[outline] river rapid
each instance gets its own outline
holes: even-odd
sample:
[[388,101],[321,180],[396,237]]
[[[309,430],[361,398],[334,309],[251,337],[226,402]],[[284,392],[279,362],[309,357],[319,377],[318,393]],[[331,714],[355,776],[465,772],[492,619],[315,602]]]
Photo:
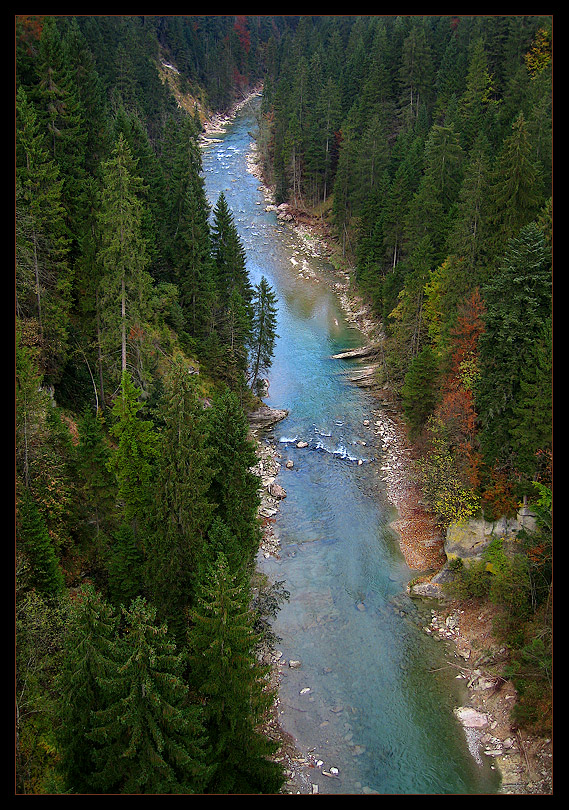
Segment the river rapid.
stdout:
[[281,546],[280,558],[259,556],[258,567],[273,581],[280,580],[291,594],[273,623],[284,662],[299,661],[300,667],[283,666],[279,694],[279,722],[302,754],[313,757],[310,780],[321,794],[497,794],[500,778],[488,763],[475,757],[452,710],[463,702],[465,687],[453,668],[446,666],[442,646],[420,629],[430,621],[430,606],[406,596],[406,585],[415,573],[408,569],[390,524],[397,515],[388,503],[380,474],[382,447],[372,428],[382,403],[347,380],[355,361],[332,360],[331,355],[364,344],[364,336],[345,319],[333,287],[334,269],[296,231],[268,210],[259,180],[248,170],[258,99],[244,106],[222,134],[214,134],[202,152],[207,196],[212,208],[223,191],[245,249],[251,282],[256,285],[264,274],[278,298],[278,335],[266,404],[290,413],[263,438],[275,444],[283,457],[278,481],[286,491],[273,527]]

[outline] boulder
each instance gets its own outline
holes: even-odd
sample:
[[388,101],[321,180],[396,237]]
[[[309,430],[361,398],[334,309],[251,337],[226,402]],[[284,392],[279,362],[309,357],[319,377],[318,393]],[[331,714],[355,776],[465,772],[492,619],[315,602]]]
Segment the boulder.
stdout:
[[274,409],[263,403],[256,411],[249,412],[248,419],[249,424],[252,429],[264,429],[277,423],[288,416],[288,411],[283,409]]
[[279,500],[286,498],[286,492],[282,486],[273,482],[269,485],[268,490],[270,495],[276,499]]
[[469,707],[459,707],[454,710],[456,715],[464,727],[469,728],[485,728],[488,724],[488,716],[484,713],[478,711]]

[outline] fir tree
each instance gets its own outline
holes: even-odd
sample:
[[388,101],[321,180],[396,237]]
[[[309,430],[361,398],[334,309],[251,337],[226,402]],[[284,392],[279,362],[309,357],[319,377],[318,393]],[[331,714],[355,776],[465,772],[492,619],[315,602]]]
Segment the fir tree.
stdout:
[[256,636],[253,630],[253,617],[249,609],[250,593],[242,574],[232,573],[224,556],[221,552],[211,563],[198,588],[196,606],[192,611],[188,637],[191,685],[203,699],[205,706],[205,724],[212,751],[211,759],[214,769],[208,788],[208,793],[273,793],[278,791],[282,783],[282,773],[279,765],[268,758],[275,753],[275,745],[260,732],[259,725],[273,701],[265,681],[266,669],[259,665],[255,657]]
[[116,642],[117,663],[108,676],[98,679],[104,693],[104,707],[95,712],[90,737],[100,747],[94,752],[95,764],[92,783],[97,791],[125,794],[184,794],[201,793],[207,773],[204,752],[204,739],[199,708],[189,700],[188,688],[183,679],[184,655],[178,652],[165,624],[156,625],[156,611],[141,598],[136,598],[128,610],[124,608],[125,631]]
[[62,669],[58,679],[61,723],[59,727],[59,735],[62,754],[62,768],[65,774],[67,789],[75,793],[89,793],[92,788],[91,778],[94,767],[93,753],[94,745],[90,737],[93,727],[93,714],[102,709],[104,697],[100,684],[116,670],[115,640],[118,627],[118,617],[91,584],[83,587],[73,600],[63,642],[64,654]]
[[169,626],[178,632],[185,627],[184,612],[192,599],[192,584],[198,556],[205,541],[215,506],[210,491],[211,477],[211,451],[206,442],[205,412],[198,392],[196,376],[182,359],[176,359],[165,381],[163,397],[158,408],[158,415],[162,424],[151,514],[151,533],[148,538],[146,581],[160,618],[168,621]]
[[[138,196],[141,187],[129,146],[120,134],[113,155],[105,165],[99,220],[100,234],[100,247],[98,257],[103,273],[101,281],[99,302],[103,341],[108,357],[108,361],[115,377],[127,370],[145,383],[144,353],[143,346],[144,330],[151,317],[149,305],[152,280],[147,271],[149,259],[142,229],[142,207]],[[115,353],[119,349],[120,361],[117,369]]]
[[57,383],[67,356],[69,335],[69,320],[71,304],[72,272],[69,263],[69,242],[65,225],[65,210],[62,203],[63,182],[57,165],[50,156],[34,108],[23,89],[17,90],[17,120],[16,143],[18,226],[17,245],[16,301],[18,316],[22,321],[35,318],[39,340],[41,368],[48,381]]
[[116,476],[119,511],[127,521],[131,521],[134,527],[143,512],[149,497],[149,488],[153,474],[153,467],[157,452],[157,437],[154,431],[152,422],[138,418],[138,414],[142,407],[140,400],[140,390],[135,387],[129,374],[125,372],[122,377],[121,389],[113,407],[114,422],[111,428],[111,434],[117,439],[117,445],[108,462],[108,468]]
[[436,402],[436,390],[435,385],[437,374],[436,362],[431,348],[427,345],[410,364],[402,390],[402,399],[405,416],[413,436],[417,435],[433,412]]
[[250,350],[250,365],[249,380],[252,390],[256,389],[260,375],[268,372],[273,360],[275,342],[278,337],[276,333],[277,321],[277,299],[276,295],[268,283],[267,279],[263,276],[259,284],[255,286],[252,304],[252,324]]
[[542,339],[543,325],[551,315],[551,268],[542,231],[533,223],[522,229],[518,237],[511,240],[498,272],[483,290],[487,310],[485,331],[481,339],[481,371],[477,394],[482,429],[481,438],[487,464],[491,466],[496,462],[511,471],[517,466],[516,445],[512,433],[516,421],[514,415],[521,394],[520,385],[525,366],[534,362],[533,353],[535,344]]
[[17,514],[17,545],[28,557],[32,565],[31,579],[42,594],[48,597],[58,597],[62,593],[64,586],[63,572],[60,567],[56,552],[45,522],[31,494],[25,487],[19,501],[19,506]]
[[256,464],[255,447],[249,437],[249,430],[247,420],[236,394],[226,389],[214,399],[208,413],[208,445],[211,451],[211,462],[213,473],[210,494],[217,507],[216,514],[225,524],[238,541],[241,558],[240,563],[247,568],[251,565],[257,552],[260,538],[257,511],[259,503],[258,478],[250,469]]
[[122,523],[114,534],[108,554],[107,564],[109,601],[115,606],[130,605],[131,601],[142,593],[144,581],[143,572],[144,556],[142,550],[143,543],[139,539],[130,523]]

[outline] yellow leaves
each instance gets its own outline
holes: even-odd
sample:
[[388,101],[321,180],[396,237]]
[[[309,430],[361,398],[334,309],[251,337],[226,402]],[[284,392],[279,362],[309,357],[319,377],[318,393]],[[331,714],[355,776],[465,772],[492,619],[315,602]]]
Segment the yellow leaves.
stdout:
[[524,58],[528,71],[533,78],[550,64],[552,56],[551,32],[541,28],[537,33],[531,49],[525,54]]

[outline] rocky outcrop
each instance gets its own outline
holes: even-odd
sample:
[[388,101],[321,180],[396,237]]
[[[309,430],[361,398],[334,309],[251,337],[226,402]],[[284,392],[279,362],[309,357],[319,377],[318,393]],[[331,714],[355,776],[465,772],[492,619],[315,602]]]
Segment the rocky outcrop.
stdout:
[[270,427],[287,417],[289,412],[284,409],[274,409],[263,403],[257,410],[253,411],[248,414],[248,421],[252,430],[262,430]]
[[472,520],[462,524],[453,524],[447,530],[444,548],[448,561],[460,559],[467,564],[481,561],[491,542],[498,538],[502,539],[505,553],[515,554],[518,544],[517,535],[524,529],[531,531],[535,528],[535,516],[528,507],[522,507],[515,518],[503,518],[494,522],[490,522],[483,519]]

